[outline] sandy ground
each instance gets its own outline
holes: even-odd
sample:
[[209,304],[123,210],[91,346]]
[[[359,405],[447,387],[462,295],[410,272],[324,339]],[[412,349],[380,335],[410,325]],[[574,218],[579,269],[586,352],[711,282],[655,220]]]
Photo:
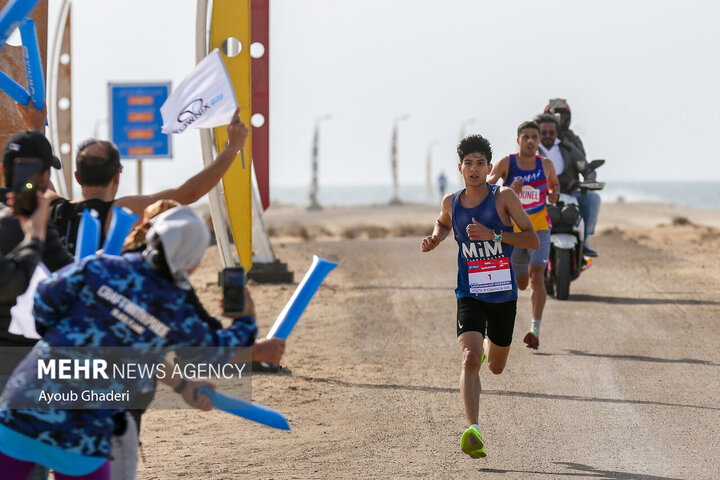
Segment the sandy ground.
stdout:
[[[275,431],[217,411],[151,410],[144,418],[142,438],[146,460],[139,468],[139,479],[334,478],[642,479],[661,480],[720,479],[720,464],[716,451],[720,438],[720,213],[664,205],[604,204],[598,233],[591,244],[602,254],[572,286],[570,301],[547,300],[539,351],[531,351],[521,342],[529,321],[529,292],[521,292],[513,344],[506,371],[497,377],[482,369],[481,425],[485,433],[488,458],[474,461],[460,451],[458,442],[465,425],[457,383],[461,358],[455,335],[456,244],[448,240],[431,254],[420,253],[419,240],[432,226],[440,208],[425,206],[330,208],[318,213],[290,207],[271,208],[265,216],[277,257],[288,264],[299,282],[315,253],[339,263],[318,292],[291,337],[281,374],[253,374],[253,401],[281,410],[291,422],[292,432]],[[296,285],[257,285],[253,287],[262,335],[266,333]],[[193,281],[203,302],[217,314],[217,251],[210,249]]]

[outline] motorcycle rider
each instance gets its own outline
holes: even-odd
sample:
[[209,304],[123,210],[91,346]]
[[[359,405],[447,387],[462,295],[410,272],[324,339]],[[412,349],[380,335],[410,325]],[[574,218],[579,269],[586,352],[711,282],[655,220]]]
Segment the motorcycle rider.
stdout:
[[585,223],[585,235],[583,247],[583,254],[589,257],[597,257],[598,253],[588,245],[588,237],[594,233],[598,218],[601,200],[600,195],[593,191],[582,191],[573,188],[573,183],[579,180],[579,175],[582,174],[584,181],[595,181],[596,172],[589,165],[583,152],[575,146],[567,135],[570,130],[566,130],[567,141],[558,138],[561,130],[562,121],[558,121],[554,115],[547,113],[540,115],[537,121],[540,126],[541,142],[539,146],[539,151],[541,155],[552,160],[559,180],[561,193],[571,194],[577,199],[582,217]]
[[578,135],[574,131],[570,129],[571,115],[571,110],[566,100],[559,98],[550,99],[548,104],[545,108],[544,113],[549,113],[555,115],[559,123],[559,129],[558,136],[561,141],[571,144],[578,148],[584,156],[586,155],[583,143]]

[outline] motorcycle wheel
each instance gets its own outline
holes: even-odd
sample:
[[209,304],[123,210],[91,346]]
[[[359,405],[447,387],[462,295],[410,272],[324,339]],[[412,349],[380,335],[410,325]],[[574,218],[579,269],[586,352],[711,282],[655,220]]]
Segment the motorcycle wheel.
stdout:
[[571,254],[569,250],[561,249],[557,249],[555,252],[555,261],[553,266],[555,271],[556,297],[559,300],[567,300],[569,297],[569,293],[571,278],[572,267],[571,264]]

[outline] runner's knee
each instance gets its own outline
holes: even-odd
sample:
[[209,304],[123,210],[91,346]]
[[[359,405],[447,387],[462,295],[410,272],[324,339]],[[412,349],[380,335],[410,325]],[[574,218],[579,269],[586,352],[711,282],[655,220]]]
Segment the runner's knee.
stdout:
[[502,362],[494,361],[496,362],[488,361],[488,368],[493,374],[497,375],[501,374],[504,370],[506,362]]
[[544,288],[544,272],[542,271],[531,271],[529,276],[530,280],[530,283],[536,288],[543,286]]
[[516,279],[518,287],[520,290],[524,290],[527,288],[529,281],[529,277],[527,276],[523,276],[525,277],[519,277]]
[[466,348],[463,352],[463,369],[470,371],[479,371],[481,364],[481,353]]

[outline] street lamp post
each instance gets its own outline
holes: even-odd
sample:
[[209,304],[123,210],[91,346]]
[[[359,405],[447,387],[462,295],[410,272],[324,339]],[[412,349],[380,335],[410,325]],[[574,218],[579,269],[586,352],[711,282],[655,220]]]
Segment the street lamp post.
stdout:
[[467,119],[461,124],[459,136],[459,140],[463,138],[465,135],[467,125],[468,126],[474,123],[475,123],[476,119],[472,118],[468,119]]
[[397,151],[398,123],[409,118],[408,113],[394,119],[393,126],[391,154],[391,169],[393,181],[393,196],[389,203],[392,205],[397,205],[401,204],[399,196],[398,168]]
[[431,201],[433,198],[433,190],[432,167],[432,152],[433,146],[437,144],[439,140],[435,139],[427,145],[426,164],[426,186],[428,197]]
[[326,114],[316,120],[314,132],[312,155],[312,175],[309,198],[310,196],[310,204],[307,210],[321,210],[322,208],[318,201],[318,161],[319,139],[319,126],[322,121],[330,119],[332,115]]

